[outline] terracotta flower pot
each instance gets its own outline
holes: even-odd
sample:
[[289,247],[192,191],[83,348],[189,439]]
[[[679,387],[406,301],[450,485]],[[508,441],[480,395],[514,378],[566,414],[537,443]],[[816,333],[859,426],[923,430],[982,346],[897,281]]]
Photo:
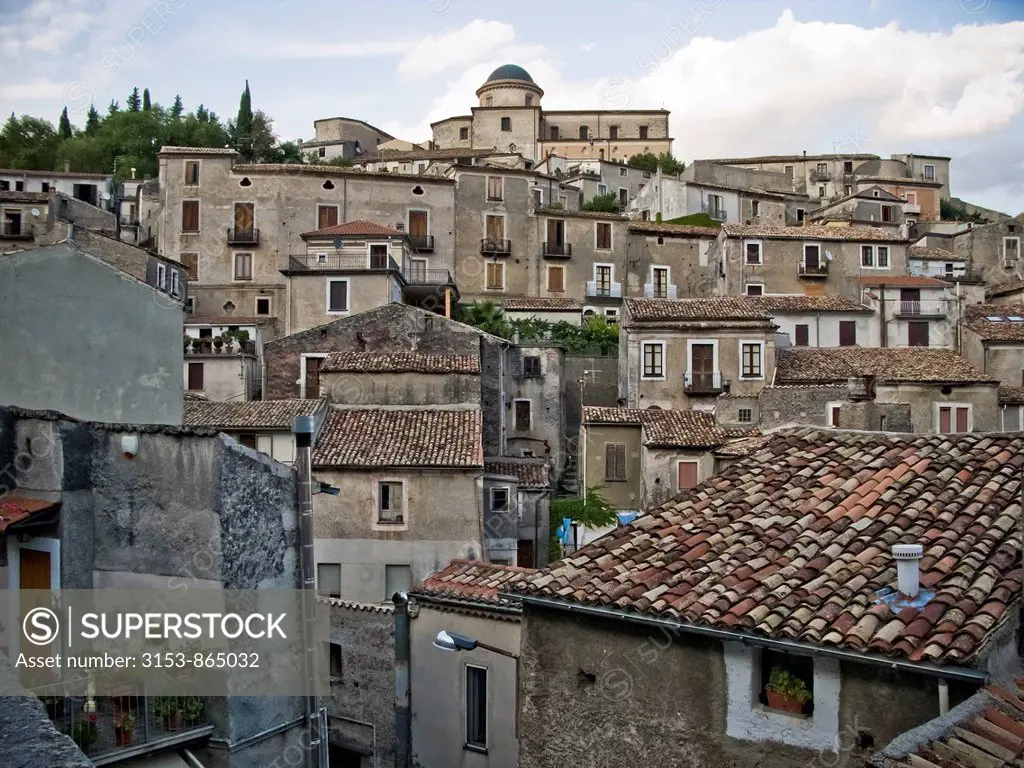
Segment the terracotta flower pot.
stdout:
[[167,730],[174,731],[184,730],[185,726],[185,721],[183,712],[179,710],[165,716],[165,721]]
[[115,727],[115,744],[119,747],[132,745],[133,741],[133,729],[129,728]]
[[796,699],[772,690],[766,690],[768,705],[771,708],[798,714],[802,713],[803,705]]

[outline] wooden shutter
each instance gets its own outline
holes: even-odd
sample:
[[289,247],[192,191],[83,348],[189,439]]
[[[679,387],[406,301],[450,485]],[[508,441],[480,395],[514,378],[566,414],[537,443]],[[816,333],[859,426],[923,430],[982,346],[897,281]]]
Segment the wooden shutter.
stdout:
[[307,398],[315,398],[319,397],[319,370],[322,360],[322,358],[305,358],[305,392],[304,396]]
[[335,206],[318,206],[318,229],[321,229],[338,225],[338,208]]
[[198,254],[194,253],[181,253],[179,259],[186,268],[190,280],[198,280]]
[[809,324],[797,324],[795,327],[795,346],[809,346]]
[[856,321],[839,321],[839,344],[841,347],[848,346],[856,346]]
[[830,426],[838,428],[840,424],[841,408],[840,406],[833,406],[831,409],[831,422]]
[[956,421],[956,432],[968,432],[968,407],[957,407],[955,415]]
[[947,406],[939,407],[939,433],[951,433],[951,408]]
[[486,219],[486,226],[487,238],[492,241],[500,241],[504,239],[505,230],[504,229],[504,218],[500,216],[492,216],[488,215]]
[[252,231],[254,227],[254,203],[236,203],[234,207],[234,226],[236,233],[247,233]]
[[908,321],[908,346],[929,346],[929,323],[926,321]]
[[564,285],[564,267],[548,267],[548,291],[555,292],[562,292],[565,290]]
[[698,466],[697,462],[687,461],[681,461],[678,465],[678,490],[683,490],[695,487],[698,483]]
[[428,214],[424,211],[409,211],[409,234],[414,238],[427,236],[428,228]]
[[529,401],[521,400],[515,402],[515,429],[518,431],[528,431],[531,427],[531,404]]
[[626,479],[625,461],[625,443],[605,443],[605,479],[612,481],[620,481]]
[[611,224],[602,222],[597,223],[597,240],[596,247],[600,249],[611,249]]
[[348,296],[347,291],[348,285],[347,281],[335,280],[330,283],[330,302],[329,311],[348,311],[347,301]]
[[183,201],[182,206],[182,223],[181,228],[183,232],[195,232],[199,231],[199,201]]
[[203,363],[197,363],[193,362],[188,364],[188,389],[191,391],[202,391],[204,388],[204,367]]

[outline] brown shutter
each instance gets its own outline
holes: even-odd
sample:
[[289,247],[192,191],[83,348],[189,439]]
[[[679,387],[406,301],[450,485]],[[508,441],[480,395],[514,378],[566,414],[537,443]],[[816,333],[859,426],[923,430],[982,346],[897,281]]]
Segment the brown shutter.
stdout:
[[856,345],[856,325],[855,321],[839,321],[839,345],[842,347]]
[[840,406],[833,406],[831,410],[831,424],[830,426],[838,428],[840,426],[841,408]]
[[199,230],[199,201],[183,201],[182,206],[182,223],[181,228],[183,232],[195,232]]
[[698,462],[682,461],[678,465],[678,489],[681,490],[692,488],[698,484]]
[[939,407],[939,432],[944,433],[951,433],[951,407]]
[[202,391],[204,388],[204,367],[203,363],[197,363],[193,362],[188,364],[188,389],[191,391]]
[[338,223],[338,208],[335,206],[318,206],[318,229],[321,229],[336,226]]
[[549,267],[548,272],[548,290],[552,292],[564,292],[564,268],[560,267]]
[[315,398],[319,397],[319,368],[322,361],[320,358],[305,358],[306,371],[305,382],[305,398]]
[[198,280],[198,254],[194,253],[181,253],[179,259],[183,265],[185,265],[190,280]]
[[347,292],[348,286],[347,281],[338,280],[330,283],[330,303],[329,310],[339,312],[348,311],[348,306],[347,301],[348,297]]
[[795,326],[795,346],[809,346],[809,324],[799,324]]
[[956,407],[956,431],[961,433],[968,431],[968,407]]
[[427,212],[423,211],[409,211],[409,234],[413,237],[426,237],[428,228]]
[[612,481],[620,481],[626,479],[625,461],[625,443],[605,443],[605,479]]
[[926,321],[908,321],[908,346],[929,346],[929,323]]

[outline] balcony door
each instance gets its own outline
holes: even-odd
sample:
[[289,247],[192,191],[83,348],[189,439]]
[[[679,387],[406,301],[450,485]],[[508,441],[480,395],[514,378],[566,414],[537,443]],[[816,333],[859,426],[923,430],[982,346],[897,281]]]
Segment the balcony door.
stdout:
[[251,233],[254,229],[254,203],[234,203],[234,228],[236,236],[245,233]]
[[504,217],[489,215],[486,218],[486,239],[496,248],[500,248],[505,237]]
[[818,247],[814,246],[806,246],[804,253],[806,271],[811,272],[815,272],[819,270],[820,264],[820,252]]
[[902,314],[911,314],[915,315],[920,314],[921,308],[921,294],[920,289],[912,288],[913,289],[904,288],[900,290],[900,310]]
[[691,345],[691,368],[692,386],[698,390],[708,391],[714,389],[714,345],[699,343]]
[[427,237],[428,231],[428,215],[426,211],[409,211],[409,221],[408,226],[409,230],[409,234],[414,243],[420,243]]
[[548,219],[547,224],[547,244],[561,247],[564,243],[564,220]]

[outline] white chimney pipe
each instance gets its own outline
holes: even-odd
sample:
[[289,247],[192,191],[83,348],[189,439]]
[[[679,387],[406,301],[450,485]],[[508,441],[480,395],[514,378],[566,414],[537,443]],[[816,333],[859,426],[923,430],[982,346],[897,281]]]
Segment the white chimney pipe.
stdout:
[[919,591],[919,564],[923,554],[923,546],[916,544],[894,544],[892,548],[892,554],[897,564],[897,582],[899,591],[904,595],[910,597],[916,597]]

